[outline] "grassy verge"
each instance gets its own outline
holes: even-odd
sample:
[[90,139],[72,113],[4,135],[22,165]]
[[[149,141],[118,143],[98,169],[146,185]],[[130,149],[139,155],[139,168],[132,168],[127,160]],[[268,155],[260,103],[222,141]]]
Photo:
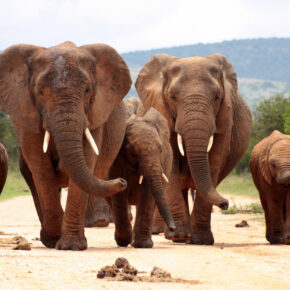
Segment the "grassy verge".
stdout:
[[222,213],[225,214],[235,214],[239,213],[250,214],[259,214],[264,212],[262,207],[260,203],[249,203],[251,204],[242,205],[244,206],[240,205],[238,206],[235,204],[226,210],[222,210]]
[[6,183],[0,197],[0,202],[11,198],[23,195],[27,195],[31,193],[26,183],[21,174],[18,170],[9,168],[8,176],[6,182]]
[[258,192],[253,182],[251,175],[249,173],[247,174],[239,175],[235,175],[231,174],[224,180],[222,182],[218,187],[217,190],[223,194],[227,194],[244,196],[248,196],[259,197]]

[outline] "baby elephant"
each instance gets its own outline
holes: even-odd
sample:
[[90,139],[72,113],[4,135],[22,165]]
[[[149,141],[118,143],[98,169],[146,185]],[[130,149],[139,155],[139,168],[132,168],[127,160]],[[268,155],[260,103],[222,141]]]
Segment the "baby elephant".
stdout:
[[170,173],[172,160],[172,152],[169,141],[169,131],[166,119],[157,111],[152,107],[143,117],[139,117],[132,115],[127,124],[124,142],[118,155],[110,171],[110,177],[116,176],[124,178],[128,184],[128,188],[124,191],[111,197],[113,216],[115,224],[115,240],[119,246],[127,246],[132,240],[132,228],[129,220],[127,211],[128,203],[137,206],[136,218],[133,233],[133,240],[132,245],[136,248],[149,248],[153,247],[153,242],[151,238],[153,216],[155,203],[167,225],[171,230],[175,229],[174,221],[163,191],[163,186],[168,182],[167,177]]
[[0,193],[1,193],[4,187],[6,181],[8,169],[8,155],[6,150],[4,146],[0,143]]
[[262,205],[264,209],[266,222],[266,239],[272,244],[290,244],[290,136],[283,134],[278,131],[274,131],[271,135],[264,139],[255,146],[252,152],[250,162],[250,167],[254,182],[259,192]]

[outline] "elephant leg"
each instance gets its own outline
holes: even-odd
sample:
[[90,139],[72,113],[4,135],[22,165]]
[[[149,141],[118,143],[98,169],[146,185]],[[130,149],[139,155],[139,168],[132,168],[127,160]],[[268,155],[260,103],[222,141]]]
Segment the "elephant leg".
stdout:
[[259,192],[260,199],[264,212],[265,216],[266,232],[266,238],[270,243],[271,235],[271,225],[269,211],[267,201],[263,192]]
[[153,248],[153,242],[151,238],[152,226],[153,218],[155,203],[153,196],[150,191],[144,188],[144,184],[141,192],[139,202],[137,206],[136,218],[133,233],[133,241],[132,246],[136,248]]
[[278,194],[280,193],[274,192],[267,192],[266,196],[269,214],[270,220],[270,227],[269,242],[272,244],[284,244],[284,233],[285,227],[283,217],[283,197]]
[[285,220],[285,233],[284,237],[285,241],[285,244],[290,245],[290,191],[288,190],[287,194],[286,192],[286,197],[284,210]]
[[164,232],[165,223],[159,212],[158,208],[156,207],[155,206],[153,217],[152,233],[153,235],[157,235]]
[[212,205],[208,202],[200,195],[198,191],[196,193],[194,205],[193,210],[191,214],[191,239],[190,243],[193,244],[200,244],[211,245],[215,242],[214,241],[213,235],[211,231],[211,219]]
[[[60,237],[62,228],[63,212],[60,201],[59,187],[56,181],[57,179],[55,175],[54,170],[48,155],[44,155],[42,151],[42,136],[31,133],[23,135],[20,142],[22,145],[21,149],[25,162],[26,166],[23,167],[25,175],[29,179],[30,186],[34,185],[33,190],[34,196],[38,196],[39,201],[39,205],[38,205],[42,212],[42,219],[40,235],[40,239],[45,246],[49,248],[54,248],[56,243]],[[31,178],[29,173],[32,173],[32,181]],[[28,166],[29,171],[25,170]],[[30,141],[34,139],[34,143]]]
[[186,242],[190,240],[190,227],[189,220],[187,212],[188,211],[187,206],[185,202],[181,188],[179,173],[178,167],[176,163],[177,162],[173,162],[173,168],[170,177],[170,182],[165,188],[165,192],[172,214],[175,222],[176,228],[174,231],[170,231],[166,226],[165,234],[165,238],[172,240],[174,242]]
[[71,182],[69,187],[66,208],[63,220],[63,225],[61,237],[56,245],[56,249],[61,250],[83,250],[87,249],[87,241],[84,234],[84,230],[85,216],[88,199],[88,195],[81,190],[75,183]]
[[22,175],[30,189],[33,199],[38,216],[41,224],[43,223],[43,215],[42,210],[40,204],[39,198],[33,179],[32,174],[26,163],[24,159],[20,147],[19,149],[19,165],[20,171]]
[[122,247],[126,247],[131,243],[132,239],[132,228],[131,224],[129,220],[128,211],[128,196],[126,191],[118,193],[112,196],[111,199],[113,218],[115,225],[115,238],[117,245]]
[[106,227],[109,225],[111,212],[110,208],[108,204],[104,198],[100,198],[93,196],[89,195],[87,210],[86,214],[85,225],[87,227]]

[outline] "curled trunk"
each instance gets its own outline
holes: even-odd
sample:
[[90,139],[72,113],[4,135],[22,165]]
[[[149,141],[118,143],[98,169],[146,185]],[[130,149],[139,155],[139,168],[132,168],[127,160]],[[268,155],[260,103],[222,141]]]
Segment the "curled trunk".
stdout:
[[66,119],[62,120],[54,121],[55,126],[51,126],[51,132],[54,138],[54,140],[59,156],[62,161],[64,168],[72,180],[82,189],[87,193],[95,195],[99,197],[107,197],[126,188],[126,181],[122,179],[116,179],[107,181],[96,178],[88,167],[84,157],[83,146],[83,141],[84,127],[80,125],[78,119]]
[[[188,163],[193,180],[199,193],[209,202],[214,205],[218,206],[222,209],[228,209],[228,201],[219,194],[216,190],[212,183],[210,173],[208,157],[207,148],[209,140],[211,133],[210,131],[198,128],[190,128],[184,131],[183,136],[185,144],[186,151]],[[200,121],[196,120],[196,125]]]

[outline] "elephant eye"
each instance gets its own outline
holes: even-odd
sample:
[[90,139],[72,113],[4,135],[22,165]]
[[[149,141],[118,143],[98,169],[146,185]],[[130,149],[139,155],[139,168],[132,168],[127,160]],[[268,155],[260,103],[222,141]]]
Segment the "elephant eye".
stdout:
[[216,95],[215,100],[221,99],[220,98],[220,96],[218,95]]
[[86,88],[85,93],[86,94],[88,94],[90,92],[90,88],[88,88],[90,87]]
[[176,96],[174,95],[170,95],[170,98],[174,101],[176,101]]

